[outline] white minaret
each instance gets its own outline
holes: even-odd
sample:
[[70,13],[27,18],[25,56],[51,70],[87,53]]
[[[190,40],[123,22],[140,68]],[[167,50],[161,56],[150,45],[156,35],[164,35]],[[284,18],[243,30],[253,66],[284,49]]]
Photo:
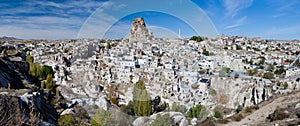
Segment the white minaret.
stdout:
[[178,38],[181,38],[181,32],[180,27],[178,33]]

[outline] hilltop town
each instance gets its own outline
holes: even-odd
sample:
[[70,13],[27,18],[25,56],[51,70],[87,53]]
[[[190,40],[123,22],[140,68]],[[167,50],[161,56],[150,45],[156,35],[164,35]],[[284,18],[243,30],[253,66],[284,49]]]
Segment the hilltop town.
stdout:
[[[299,99],[292,99],[283,106],[278,105],[271,111],[265,112],[265,118],[246,122],[249,113],[264,110],[264,106],[273,103],[279,98],[291,95],[299,96],[298,92],[300,88],[300,44],[299,40],[267,40],[259,38],[250,38],[238,36],[229,36],[221,35],[215,38],[196,36],[189,38],[155,38],[155,34],[148,30],[144,18],[137,18],[132,21],[132,27],[127,38],[115,40],[93,39],[51,40],[26,40],[6,39],[0,40],[0,80],[1,105],[8,104],[4,99],[20,99],[19,104],[27,111],[31,110],[30,106],[40,105],[33,110],[41,113],[42,118],[37,119],[37,124],[58,124],[62,117],[69,115],[75,116],[78,122],[87,123],[96,115],[99,109],[112,113],[112,117],[119,120],[119,125],[125,117],[128,125],[150,125],[156,121],[158,116],[168,113],[171,118],[172,125],[198,125],[206,122],[215,124],[228,125],[235,122],[248,125],[254,125],[263,124],[267,121],[274,124],[294,124],[299,123],[300,107]],[[135,85],[144,83],[146,92],[151,98],[151,114],[147,116],[139,116],[123,110],[135,100]],[[200,106],[206,109],[202,116],[189,114],[190,110]],[[86,117],[78,117],[78,113],[84,111]],[[285,114],[282,118],[274,115],[276,110],[279,114]],[[30,124],[31,115],[27,119],[23,124]],[[290,108],[282,112],[280,107],[286,108]],[[176,109],[181,107],[182,110]],[[236,119],[238,117],[243,119]]]

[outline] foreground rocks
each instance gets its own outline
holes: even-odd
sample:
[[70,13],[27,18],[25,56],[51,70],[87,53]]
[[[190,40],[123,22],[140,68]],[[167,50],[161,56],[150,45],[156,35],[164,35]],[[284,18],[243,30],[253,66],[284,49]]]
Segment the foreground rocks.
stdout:
[[162,112],[154,114],[149,117],[140,117],[133,121],[133,126],[140,126],[142,125],[147,126],[151,124],[156,118],[159,113],[161,115],[170,114],[170,117],[172,120],[173,125],[185,126],[189,123],[185,116],[182,113],[178,112]]
[[42,123],[44,124],[49,123],[55,125],[57,124],[57,120],[59,117],[55,109],[48,103],[44,97],[45,96],[38,93],[34,93],[30,94],[27,93],[20,97],[19,97],[3,95],[0,95],[0,107],[1,105],[0,111],[1,115],[0,120],[1,120],[0,125],[37,125]]

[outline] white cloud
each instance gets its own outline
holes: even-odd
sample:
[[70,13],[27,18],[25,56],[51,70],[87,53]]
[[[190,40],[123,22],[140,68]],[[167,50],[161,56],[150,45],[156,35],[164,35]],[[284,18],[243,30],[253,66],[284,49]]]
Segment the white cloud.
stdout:
[[234,23],[234,24],[226,26],[225,27],[224,29],[231,29],[236,28],[242,25],[243,25],[247,18],[247,16],[245,16],[241,18]]
[[227,12],[226,15],[229,16],[233,17],[237,15],[239,11],[241,11],[243,9],[247,8],[251,6],[253,2],[253,0],[222,0],[223,2],[224,7],[225,7]]
[[0,35],[13,36],[24,39],[29,39],[33,38],[42,39],[57,39],[72,38],[76,38],[77,34],[88,15],[89,15],[93,12],[105,2],[101,1],[100,2],[94,1],[75,1],[72,0],[58,3],[50,1],[27,1],[19,2],[20,6],[5,5],[4,8],[0,8],[0,14],[1,18],[0,25]]

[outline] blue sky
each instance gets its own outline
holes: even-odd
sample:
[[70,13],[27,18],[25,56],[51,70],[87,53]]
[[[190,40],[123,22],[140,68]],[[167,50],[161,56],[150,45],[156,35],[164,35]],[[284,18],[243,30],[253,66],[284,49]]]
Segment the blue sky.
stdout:
[[[98,0],[84,0],[80,1],[68,0],[63,1],[59,0],[53,1],[13,0],[0,0],[0,36],[12,36],[25,39],[60,39],[77,38],[81,31],[85,31],[83,27],[87,25],[92,15],[105,16],[108,18],[94,16],[95,21],[99,21],[101,25],[107,25],[107,23],[112,21],[117,22],[112,29],[119,29],[128,34],[129,30],[128,27],[120,27],[127,24],[135,16],[147,16],[146,13],[141,13],[129,14],[125,17],[119,19],[114,16],[109,16],[110,13],[105,11],[113,8],[117,11],[121,12],[123,7],[129,6],[125,4],[134,4],[124,0],[115,0],[118,1],[123,1],[124,4],[114,5],[117,2]],[[191,0],[206,13],[209,19],[217,30],[219,34],[244,36],[253,37],[260,37],[270,39],[300,39],[300,0],[212,0]],[[185,4],[187,0],[171,0],[178,1],[175,6],[170,6],[169,10],[177,10],[176,13],[183,13],[176,15],[169,15],[156,13],[156,18],[162,21],[154,22],[155,18],[149,18],[154,16],[144,19],[149,22],[148,26],[154,30],[160,29],[157,34],[165,33],[165,31],[172,31],[173,35],[177,33],[179,26],[184,37],[196,34],[188,27],[198,29],[193,22],[187,22],[190,26],[183,27],[181,19],[185,19],[189,17],[198,16],[195,12],[200,10],[194,11],[183,5],[191,5]],[[141,5],[146,8],[156,4],[159,7],[169,6],[167,2],[159,2],[161,3],[145,4]],[[105,31],[104,27],[100,27],[94,31]],[[171,19],[175,21],[172,23],[165,23]],[[207,24],[199,23],[199,25],[205,26]],[[200,18],[204,14],[199,14]],[[85,37],[83,33],[81,37]],[[87,36],[88,37],[96,37],[94,36]],[[119,21],[122,20],[123,24]],[[206,30],[210,28],[205,28]],[[188,15],[187,17],[183,16]]]

